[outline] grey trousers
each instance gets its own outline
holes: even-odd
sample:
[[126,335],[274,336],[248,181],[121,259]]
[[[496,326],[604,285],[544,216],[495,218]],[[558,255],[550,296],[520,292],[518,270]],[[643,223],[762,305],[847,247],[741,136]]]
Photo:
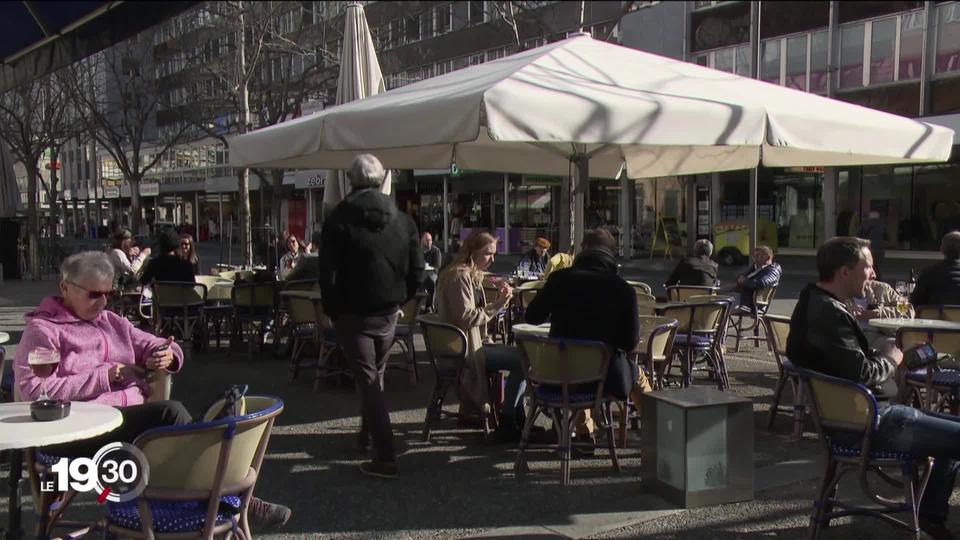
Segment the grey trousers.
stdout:
[[365,441],[368,435],[372,440],[375,460],[382,462],[395,462],[392,428],[383,395],[383,376],[393,340],[398,314],[394,314],[385,316],[371,316],[343,315],[334,321],[338,342],[354,374],[356,384],[361,400],[361,439]]

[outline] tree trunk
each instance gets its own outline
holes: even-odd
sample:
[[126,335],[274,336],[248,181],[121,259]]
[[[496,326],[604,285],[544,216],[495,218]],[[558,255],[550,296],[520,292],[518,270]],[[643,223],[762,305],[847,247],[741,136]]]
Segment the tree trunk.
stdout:
[[142,213],[141,208],[140,188],[142,177],[138,175],[133,175],[127,179],[130,186],[131,196],[130,224],[131,230],[135,236],[141,234]]
[[50,223],[51,231],[49,237],[51,238],[58,236],[60,220],[60,209],[57,203],[57,196],[59,192],[59,178],[57,168],[57,164],[59,160],[59,150],[51,146],[51,158],[49,164],[50,171],[49,180],[49,189]]
[[27,170],[28,186],[27,184],[28,202],[28,206],[27,210],[28,218],[28,251],[27,255],[29,259],[30,271],[33,280],[40,280],[39,241],[39,230],[38,197],[39,193],[38,184],[38,176],[39,172],[35,163],[24,163]]
[[[238,173],[239,183],[238,195],[240,209],[239,213],[240,225],[240,245],[243,263],[248,266],[253,264],[251,229],[250,195],[249,190],[249,169],[245,168]],[[238,5],[238,19],[239,25],[237,74],[240,90],[240,124],[239,134],[245,134],[250,124],[249,97],[249,84],[246,76],[245,41],[245,21],[242,1]]]

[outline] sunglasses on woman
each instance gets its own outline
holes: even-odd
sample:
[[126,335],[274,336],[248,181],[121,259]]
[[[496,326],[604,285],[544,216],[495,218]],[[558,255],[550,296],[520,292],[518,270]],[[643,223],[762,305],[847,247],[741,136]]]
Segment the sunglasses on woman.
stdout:
[[103,297],[108,299],[114,295],[116,291],[112,289],[107,291],[98,291],[89,289],[78,284],[74,282],[68,281],[68,283],[85,291],[89,300],[97,300]]

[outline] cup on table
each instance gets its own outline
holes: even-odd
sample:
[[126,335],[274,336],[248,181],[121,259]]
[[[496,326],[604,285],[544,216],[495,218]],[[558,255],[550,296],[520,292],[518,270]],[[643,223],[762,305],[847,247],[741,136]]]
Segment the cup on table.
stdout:
[[47,377],[52,375],[60,361],[60,355],[58,351],[41,347],[38,347],[28,354],[28,364],[31,368],[35,376],[42,377]]

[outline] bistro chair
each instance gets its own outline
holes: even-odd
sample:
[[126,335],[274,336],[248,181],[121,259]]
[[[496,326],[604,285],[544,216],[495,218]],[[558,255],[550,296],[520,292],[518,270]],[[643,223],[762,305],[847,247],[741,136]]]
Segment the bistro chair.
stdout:
[[[502,343],[507,343],[507,309],[505,308],[498,311],[488,323],[488,331],[489,335],[492,340],[498,340]],[[498,289],[485,283],[483,287],[484,301],[487,306],[494,303],[499,294]]]
[[207,296],[204,310],[207,330],[212,329],[217,349],[220,347],[220,341],[225,325],[229,327],[229,322],[234,310],[230,300],[232,293],[233,281],[217,276],[206,276],[196,275],[195,279],[197,283],[202,283],[207,286]]
[[541,280],[526,283],[519,287],[514,288],[514,294],[508,323],[508,342],[513,343],[515,338],[512,332],[512,325],[518,322],[524,322],[525,314],[527,308],[545,284],[546,280]]
[[795,367],[786,355],[787,340],[790,332],[790,317],[766,314],[761,317],[768,340],[768,346],[773,355],[778,367],[778,377],[770,409],[768,424],[768,429],[773,429],[783,391],[786,385],[790,385],[793,402],[794,432],[798,439],[802,438],[805,409],[804,399],[802,393],[803,387],[800,383],[799,377]]
[[929,343],[938,352],[938,362],[924,368],[902,372],[902,377],[900,381],[901,399],[905,402],[912,399],[914,403],[928,410],[940,412],[947,410],[953,415],[960,415],[960,370],[943,368],[941,364],[948,356],[955,361],[960,355],[960,330],[916,328],[905,326],[898,329],[896,336],[896,343],[901,350],[906,351],[924,343]]
[[404,369],[410,372],[411,382],[415,384],[419,381],[419,377],[416,360],[416,353],[414,341],[417,317],[426,300],[426,294],[419,294],[402,306],[400,316],[396,324],[393,343],[399,345],[402,353],[406,359],[408,364]]
[[319,350],[319,340],[315,309],[313,300],[306,298],[282,295],[281,299],[287,318],[286,327],[291,340],[291,355],[290,360],[291,380],[296,380],[299,374],[299,370],[302,366],[300,358],[307,344],[313,342]]
[[345,359],[337,340],[337,335],[332,320],[326,315],[321,302],[315,301],[313,302],[318,328],[317,333],[319,346],[314,383],[314,391],[319,390],[321,382],[327,377],[352,377],[349,367],[345,363]]
[[[760,336],[760,331],[763,327],[761,319],[767,312],[776,292],[777,286],[754,290],[753,295],[753,306],[738,305],[732,312],[730,320],[735,339],[735,351],[739,353],[741,340],[753,341],[756,348],[760,342],[768,340],[768,335]],[[752,336],[743,337],[751,332]],[[744,320],[749,318],[749,323]]]
[[205,347],[205,314],[204,310],[208,291],[207,286],[202,283],[190,282],[173,282],[155,281],[152,286],[153,292],[153,310],[155,335],[162,335],[171,332],[178,333],[185,342],[193,342],[195,334],[199,334],[200,344]]
[[[435,424],[445,418],[463,418],[463,414],[444,410],[443,406],[446,396],[452,388],[457,395],[466,365],[467,352],[467,336],[461,329],[453,325],[441,322],[437,315],[425,315],[417,319],[422,331],[428,356],[435,375],[435,381],[430,400],[427,407],[423,433],[423,441],[428,443]],[[481,411],[481,419],[485,436],[489,435],[491,427],[496,423],[496,405],[493,401],[494,395],[494,388],[489,388],[488,394],[490,398],[488,412]]]
[[561,467],[561,485],[566,486],[570,481],[570,461],[573,431],[577,416],[584,411],[593,411],[605,427],[610,457],[614,471],[620,472],[616,451],[610,400],[605,394],[603,388],[609,362],[609,351],[602,342],[523,336],[518,335],[517,339],[522,355],[521,363],[527,383],[527,395],[531,400],[514,468],[518,479],[529,471],[526,458],[531,428],[541,413],[552,419],[558,438],[558,444],[546,447],[559,451]]
[[[653,390],[661,390],[663,386],[663,372],[667,362],[672,357],[672,350],[678,324],[677,320],[664,317],[640,315],[638,319],[640,339],[635,349],[630,353],[636,361],[640,369],[646,373]],[[619,402],[621,414],[617,445],[622,448],[626,448],[627,426],[629,422],[633,429],[637,429],[639,420],[635,404],[629,399]]]
[[680,302],[687,301],[690,296],[699,295],[712,295],[716,294],[719,288],[712,286],[702,286],[674,285],[668,286],[664,285],[667,292],[667,298],[668,302]]
[[[248,334],[249,356],[252,362],[255,347],[260,350],[265,336],[274,320],[276,312],[276,297],[275,284],[271,282],[262,282],[260,283],[236,283],[231,292],[231,302],[234,308],[234,334],[242,340],[244,335]],[[228,346],[228,356],[232,348]]]
[[641,293],[649,295],[653,295],[652,288],[647,284],[642,282],[634,281],[629,281],[628,279],[627,283],[635,289],[637,293]]
[[915,306],[915,317],[919,319],[930,319],[956,322],[960,322],[960,305],[927,305],[923,306]]
[[216,535],[234,536],[246,539],[252,539],[247,513],[275,420],[283,412],[284,404],[280,399],[266,396],[248,396],[244,398],[247,414],[190,424],[151,429],[137,437],[133,444],[143,452],[150,466],[150,475],[144,492],[135,500],[123,503],[107,503],[103,527],[108,534],[137,539],[165,539],[196,538],[211,539]]
[[[912,533],[914,538],[919,538],[918,509],[931,470],[930,459],[905,453],[881,450],[872,448],[874,430],[878,423],[877,402],[870,390],[861,384],[798,368],[797,373],[809,402],[811,415],[828,462],[814,502],[810,522],[810,537],[815,540],[818,536],[821,528],[828,526],[832,519],[850,515],[866,515],[879,518],[888,523]],[[857,506],[852,502],[841,501],[837,495],[837,488],[841,477],[850,471],[857,475],[861,489],[874,507]],[[872,472],[889,485],[903,489],[903,500],[891,500],[872,490],[869,478]],[[884,471],[895,468],[901,469],[901,478],[897,480]],[[906,519],[898,519],[891,514],[908,512]],[[925,466],[926,470],[921,477],[920,470]]]
[[677,320],[679,324],[675,339],[672,357],[679,360],[681,371],[681,387],[687,387],[693,384],[693,369],[698,358],[704,358],[717,380],[719,389],[724,390],[728,388],[729,384],[723,351],[723,344],[727,319],[733,300],[727,297],[712,297],[708,300],[667,307],[663,311],[663,316]]
[[638,289],[635,293],[637,302],[638,315],[643,316],[654,316],[656,313],[656,298],[650,294],[641,292]]

